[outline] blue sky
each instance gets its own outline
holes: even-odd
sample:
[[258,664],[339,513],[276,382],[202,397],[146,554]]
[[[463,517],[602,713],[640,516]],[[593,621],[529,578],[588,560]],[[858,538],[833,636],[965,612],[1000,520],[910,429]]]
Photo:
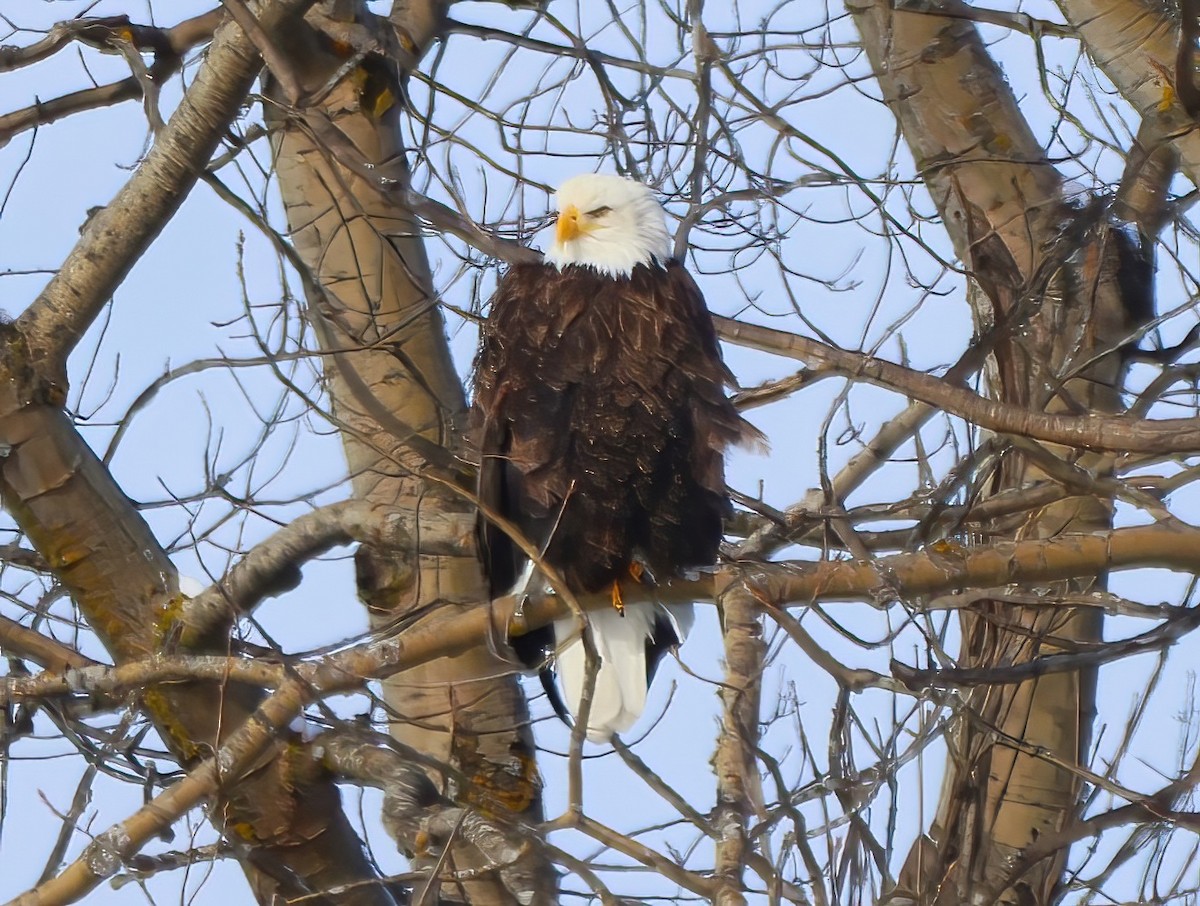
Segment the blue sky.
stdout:
[[[769,255],[730,254],[743,238],[709,222],[693,233],[691,262],[713,309],[936,370],[955,360],[972,334],[962,278],[908,239],[879,239],[885,223],[852,180],[798,188],[773,210],[748,202],[733,208],[739,224],[762,215],[780,230]],[[102,324],[72,359],[72,404],[82,432],[102,452],[113,437],[113,424],[146,386],[170,367],[197,359],[258,356],[243,319],[248,304],[262,325],[286,311],[294,331],[298,288],[256,229],[201,185],[118,290]],[[455,34],[441,58],[430,57],[424,72],[512,120],[525,113],[521,156],[508,151],[516,134],[440,90],[433,120],[446,131],[417,163],[418,184],[447,199],[434,175],[454,172],[464,201],[479,220],[517,224],[538,245],[532,226],[547,208],[549,187],[573,172],[612,167],[612,145],[593,128],[604,109],[593,80],[583,71],[560,90],[549,87],[574,65],[524,54],[511,60],[503,43]],[[137,415],[112,459],[113,474],[134,500],[155,505],[205,487],[205,472],[230,472],[230,490],[280,500],[342,498],[344,469],[338,438],[283,391],[265,368],[215,369],[171,383]],[[785,109],[794,127],[832,150],[836,160],[801,138],[785,140],[735,111],[736,139],[713,132],[721,149],[784,181],[847,169],[865,178],[893,213],[934,210],[919,184],[884,185],[886,177],[911,178],[914,168],[872,83],[851,84],[835,63],[847,62],[851,74],[866,75],[847,21],[835,22],[824,55],[775,38],[772,69],[759,65],[745,80],[756,91],[795,102]],[[62,262],[90,207],[106,203],[134,168],[147,143],[145,116],[136,102],[22,133],[0,151],[0,308],[19,314],[48,279],[46,271]],[[854,387],[843,406],[840,381],[818,382],[790,400],[752,411],[773,445],[769,457],[737,452],[730,458],[730,483],[782,509],[820,483],[818,440],[823,431],[832,472],[906,402],[879,389]],[[669,665],[657,678],[648,715],[664,714],[654,727],[648,717],[631,738],[650,730],[636,752],[704,812],[713,805],[709,762],[717,732],[720,636],[712,608],[705,608],[683,653],[690,676]],[[68,744],[53,738],[25,741],[15,750],[7,780],[8,818],[0,829],[0,897],[28,888],[39,873],[82,768]],[[266,603],[256,614],[260,624],[290,652],[301,652],[362,634],[367,621],[353,594],[353,569],[344,550],[308,567],[297,591]],[[824,769],[835,684],[787,645],[776,643],[767,677],[767,711],[784,701],[787,713],[765,736],[796,786],[816,779],[799,742],[801,726]],[[221,504],[156,505],[145,513],[163,543],[174,543],[181,571],[219,576],[237,548],[271,531],[259,515],[229,520]],[[1147,792],[1176,768],[1178,741],[1195,721],[1185,656],[1168,659],[1144,726],[1116,773],[1121,782]],[[603,748],[589,748],[585,802],[590,815],[625,831],[673,820],[673,812]],[[0,113],[128,72],[121,58],[72,50],[0,78]],[[941,744],[936,743],[898,772],[900,819],[895,832],[895,863],[932,810],[939,783]],[[1102,670],[1099,765],[1114,753],[1127,714],[1154,667],[1154,657],[1139,657]],[[925,641],[912,625],[874,649],[852,642],[811,612],[803,624],[846,664],[886,671],[888,658],[923,664]],[[1038,133],[1047,136],[1056,122],[1037,82],[1031,43],[1023,36],[986,32]],[[178,900],[181,886],[199,902],[244,892],[240,872],[232,863],[155,878],[148,886],[154,901]],[[897,717],[918,724],[911,702],[874,689],[854,697],[861,726],[853,731],[858,768],[874,763],[868,740]],[[469,310],[487,296],[496,271],[460,271],[440,240],[431,240],[440,288],[451,306]],[[1119,176],[1120,161],[1111,151],[1062,131],[1051,155],[1079,150],[1089,169],[1063,164],[1075,190]],[[243,157],[241,172],[227,166],[221,177],[245,197],[264,201],[277,228],[284,222],[274,190],[264,186],[269,151],[261,140]],[[670,77],[650,100],[659,139],[686,134],[680,121],[695,108],[690,83]],[[101,779],[81,825],[95,833],[142,802],[136,786]],[[563,804],[566,731],[549,719],[538,724],[551,817]],[[912,463],[898,462],[867,482],[847,503],[902,499],[924,480]],[[900,608],[881,613],[862,604],[827,609],[844,626],[874,643],[904,623]],[[687,188],[687,144],[660,143],[644,176],[669,193]],[[1160,572],[1114,578],[1113,591],[1146,601],[1182,602],[1181,579]],[[728,360],[745,386],[796,371],[796,362],[727,348]],[[690,69],[692,62],[661,15],[652,12],[644,30],[656,65]],[[80,2],[33,4],[0,0],[0,12],[26,27],[45,26],[84,9]],[[960,423],[935,418],[922,434],[937,479],[954,460],[948,429],[961,446],[967,434]],[[90,15],[124,13],[169,24],[206,4],[96,4]],[[627,57],[629,40],[617,29],[585,17],[588,48]],[[368,793],[361,809],[380,864],[400,871]],[[465,376],[474,350],[474,327],[448,311],[451,345]],[[457,4],[452,15],[463,22],[511,24],[519,18],[493,4]],[[821,11],[788,3],[769,24],[777,30],[817,22]],[[1185,303],[1195,287],[1163,270],[1161,311]],[[1122,114],[1113,95],[1071,96],[1081,112],[1101,110],[1110,121]],[[656,845],[696,846],[696,833],[671,826],[645,838]],[[251,464],[243,458],[262,441],[262,417],[283,400],[284,424],[271,431]],[[830,819],[832,846],[845,836],[816,800],[801,806],[811,829]],[[195,815],[165,849],[213,838]],[[1075,46],[1047,39],[1052,69],[1069,72]],[[99,893],[95,902],[146,902],[147,895],[133,885]],[[949,245],[936,222],[920,224],[920,237],[947,257]],[[645,893],[645,876],[612,874],[613,889]],[[880,791],[868,819],[882,833],[891,791]],[[9,572],[1,588],[22,600],[30,599],[25,577]],[[1107,638],[1144,631],[1141,621],[1110,620]],[[1195,322],[1190,313],[1163,326],[1167,343]],[[515,197],[504,167],[520,172],[535,185]],[[731,14],[710,9],[709,31],[732,30]],[[617,70],[613,82],[621,92],[636,93],[638,76]],[[531,128],[539,121],[590,131],[586,137]],[[578,8],[558,2],[551,9],[570,29]],[[1189,494],[1176,494],[1173,509],[1185,517],[1196,510]],[[742,188],[741,177],[717,167],[721,188]],[[544,23],[532,33],[560,44],[565,36]],[[754,3],[740,6],[744,28],[759,20]],[[181,90],[177,78],[163,92],[165,113]],[[413,79],[414,105],[429,100],[421,79]],[[586,855],[595,845],[582,840],[557,841]],[[273,516],[299,512],[303,504],[264,508]],[[700,866],[710,857],[703,841],[688,864]],[[211,533],[189,549],[189,525]],[[306,361],[295,373],[308,386],[316,372]],[[678,194],[667,209],[679,217],[688,205]],[[1180,255],[1194,266],[1195,247],[1180,241]],[[735,64],[754,48],[749,38],[739,42]],[[344,714],[364,708],[362,699],[338,704]],[[72,856],[87,842],[78,832],[68,850]],[[347,808],[355,813],[357,791],[347,790]],[[649,130],[631,131],[636,150]],[[1044,3],[1023,8],[1054,17]],[[525,106],[532,83],[545,89]],[[820,40],[821,32],[800,32],[801,40]]]

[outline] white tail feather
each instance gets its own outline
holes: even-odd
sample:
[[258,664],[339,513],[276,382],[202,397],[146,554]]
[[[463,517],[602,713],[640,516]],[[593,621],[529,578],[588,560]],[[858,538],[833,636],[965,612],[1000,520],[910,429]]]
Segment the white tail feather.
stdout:
[[[606,608],[589,612],[588,617],[600,662],[596,676],[586,737],[593,742],[605,742],[614,734],[630,729],[644,710],[647,691],[646,668],[646,642],[653,634],[658,604],[629,604],[623,617],[614,610]],[[555,639],[559,646],[557,665],[567,707],[573,715],[579,713],[587,673],[585,649],[572,618],[554,623]],[[668,610],[681,642],[691,625],[691,605]]]
[[685,641],[692,629],[695,621],[695,612],[693,603],[662,605],[662,609],[670,623],[680,644]]

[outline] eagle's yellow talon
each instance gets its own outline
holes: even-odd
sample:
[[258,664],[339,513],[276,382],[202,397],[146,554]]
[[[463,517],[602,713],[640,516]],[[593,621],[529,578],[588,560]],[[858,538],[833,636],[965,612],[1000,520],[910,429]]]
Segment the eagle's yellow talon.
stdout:
[[625,616],[625,605],[618,581],[614,580],[611,591],[611,598],[612,606],[621,617]]

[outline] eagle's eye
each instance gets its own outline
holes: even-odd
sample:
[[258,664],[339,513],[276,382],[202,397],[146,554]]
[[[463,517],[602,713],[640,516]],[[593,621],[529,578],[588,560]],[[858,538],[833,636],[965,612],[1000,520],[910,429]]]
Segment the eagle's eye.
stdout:
[[611,212],[611,207],[607,206],[601,206],[597,208],[587,212],[587,216],[592,217],[599,217]]

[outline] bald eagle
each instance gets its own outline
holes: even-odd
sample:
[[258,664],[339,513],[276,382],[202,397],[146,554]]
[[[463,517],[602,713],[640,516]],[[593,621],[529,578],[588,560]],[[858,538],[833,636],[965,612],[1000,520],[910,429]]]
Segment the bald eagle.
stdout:
[[[543,263],[513,265],[502,278],[492,299],[475,364],[472,432],[480,457],[478,494],[482,506],[515,524],[575,593],[611,592],[614,609],[589,612],[589,624],[600,659],[586,735],[597,742],[630,728],[644,708],[648,685],[662,654],[681,643],[692,622],[692,605],[622,604],[621,583],[662,581],[715,563],[730,505],[723,472],[726,446],[756,438],[758,433],[739,416],[724,392],[733,377],[723,364],[712,320],[696,283],[673,254],[663,210],[646,186],[618,176],[586,174],[566,181],[558,190],[556,235]],[[577,714],[585,682],[585,653],[574,620],[568,619],[512,641],[525,665],[540,670],[551,701],[564,717],[546,665],[556,660],[569,711]],[[509,536],[481,515],[479,531],[483,561],[494,597],[522,590],[536,573]]]

